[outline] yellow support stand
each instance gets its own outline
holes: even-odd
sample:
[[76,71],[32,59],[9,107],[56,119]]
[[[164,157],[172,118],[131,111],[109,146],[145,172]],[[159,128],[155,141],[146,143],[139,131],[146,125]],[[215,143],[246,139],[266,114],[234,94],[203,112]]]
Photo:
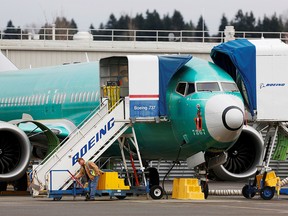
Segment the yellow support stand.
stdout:
[[183,199],[200,200],[204,200],[205,198],[200,185],[198,179],[194,178],[175,178],[173,181],[172,198],[175,199]]

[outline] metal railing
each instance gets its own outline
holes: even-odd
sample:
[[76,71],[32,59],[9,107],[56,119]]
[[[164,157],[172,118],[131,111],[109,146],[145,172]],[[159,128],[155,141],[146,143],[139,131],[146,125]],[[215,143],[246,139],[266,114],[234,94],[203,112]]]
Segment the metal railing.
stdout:
[[[80,39],[84,40],[95,41],[132,41],[165,42],[223,42],[225,37],[223,30],[214,35],[210,36],[208,31],[184,30],[179,31],[169,30],[139,30],[117,29],[90,29],[86,35],[80,35]],[[12,39],[21,40],[73,40],[77,34],[77,32],[84,32],[77,29],[65,28],[53,28],[28,28],[24,29],[18,28],[11,28],[1,29],[0,36],[0,40]],[[254,38],[276,38],[280,39],[285,42],[288,42],[288,32],[253,32],[243,31],[245,32],[235,31],[235,38],[245,38],[249,39]]]

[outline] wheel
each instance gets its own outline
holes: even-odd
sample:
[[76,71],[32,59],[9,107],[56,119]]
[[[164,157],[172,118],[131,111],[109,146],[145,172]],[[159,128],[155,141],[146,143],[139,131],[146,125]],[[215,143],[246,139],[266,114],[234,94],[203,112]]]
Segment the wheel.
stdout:
[[274,196],[275,192],[275,188],[273,187],[266,186],[260,190],[260,195],[262,199],[267,200],[271,200]]
[[27,176],[26,172],[22,177],[14,182],[14,190],[17,191],[27,191],[28,185]]
[[206,181],[201,181],[201,187],[202,191],[204,194],[204,198],[207,199],[209,194],[209,189],[208,182]]
[[117,199],[122,200],[126,198],[126,196],[116,196],[116,198],[119,198]]
[[159,174],[157,169],[153,167],[150,167],[145,170],[149,173],[146,174],[146,178],[149,178],[149,188],[150,188],[155,185],[159,185],[160,181],[159,178]]
[[249,199],[253,198],[256,194],[256,189],[254,187],[247,185],[245,185],[242,189],[242,194],[245,198]]
[[86,193],[85,198],[87,200],[91,199],[90,198],[90,193]]
[[155,185],[151,187],[149,193],[149,194],[152,198],[153,199],[161,199],[163,196],[163,191],[162,187],[158,185]]
[[59,201],[63,198],[61,197],[54,197],[53,200],[55,201]]
[[6,191],[7,189],[7,182],[0,182],[0,193],[2,191]]

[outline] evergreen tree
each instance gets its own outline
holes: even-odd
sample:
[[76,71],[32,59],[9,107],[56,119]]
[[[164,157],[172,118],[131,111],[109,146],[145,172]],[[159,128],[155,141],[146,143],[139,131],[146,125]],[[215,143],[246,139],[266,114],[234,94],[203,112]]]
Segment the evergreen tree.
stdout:
[[161,19],[159,14],[155,9],[151,14],[148,9],[146,12],[146,14],[145,29],[148,30],[162,30],[163,28],[162,20]]
[[239,31],[255,31],[255,24],[256,20],[252,11],[248,14],[246,11],[245,15],[242,10],[238,10],[238,11],[235,16],[234,20],[231,21],[231,25],[233,25],[236,30]]
[[[199,31],[195,33],[196,38],[197,37],[202,37],[197,39],[195,40],[197,41],[203,41],[203,31],[204,33],[204,37],[209,37],[208,29],[206,25],[205,21],[202,16],[202,14],[199,19],[196,27],[196,31]],[[204,30],[203,28],[204,26]]]
[[[77,25],[73,19],[70,21],[69,21],[64,17],[57,17],[54,22],[56,30],[55,31],[55,39],[58,40],[71,40],[73,39],[73,35],[77,33],[78,32],[77,27]],[[52,40],[52,24],[47,23],[40,29],[39,33],[40,35],[40,39]]]
[[163,25],[163,29],[168,30],[173,29],[171,27],[173,26],[172,21],[169,15],[169,14],[163,16],[163,22],[162,20]]
[[224,31],[226,26],[230,25],[229,24],[228,20],[225,15],[226,14],[223,14],[221,19],[219,28],[218,29],[219,33],[220,31]]
[[174,13],[171,18],[171,22],[172,26],[169,28],[167,29],[178,30],[182,30],[186,27],[185,26],[184,20],[182,15],[179,11],[175,10]]
[[136,30],[143,30],[145,25],[145,20],[142,14],[138,14],[138,12],[133,20],[134,26],[135,31]]
[[[262,22],[258,21],[257,30],[263,32],[280,32],[284,30],[284,26],[281,17],[278,18],[276,14],[275,12],[270,19],[265,14]],[[264,37],[271,38],[279,37],[279,35],[277,34],[264,34]]]
[[[145,20],[142,14],[138,14],[138,12],[133,20],[134,29],[137,30],[144,30],[145,28]],[[145,37],[146,33],[145,32],[137,31],[135,36],[137,41],[141,41],[146,40]]]
[[[117,27],[117,22],[118,22],[115,16],[113,15],[115,14],[111,14],[109,17],[109,19],[106,25],[105,26],[106,29],[116,29]],[[101,26],[100,28],[102,29]]]
[[22,32],[20,28],[15,28],[15,27],[10,19],[7,24],[7,26],[5,30],[4,29],[4,34],[3,39],[21,39],[21,32]]

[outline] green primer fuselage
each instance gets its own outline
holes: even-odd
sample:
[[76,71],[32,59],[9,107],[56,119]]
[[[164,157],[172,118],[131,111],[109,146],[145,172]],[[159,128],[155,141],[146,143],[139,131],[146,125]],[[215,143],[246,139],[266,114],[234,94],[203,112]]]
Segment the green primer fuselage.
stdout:
[[[34,120],[53,120],[56,122],[65,119],[70,121],[77,126],[100,104],[101,91],[99,77],[99,66],[98,62],[67,65],[54,67],[14,71],[4,72],[0,72],[0,120],[4,121],[8,121],[16,119],[21,119],[23,113],[30,114]],[[187,96],[180,95],[174,91],[179,81],[195,83],[200,81],[233,82],[232,78],[214,64],[195,58],[194,58],[177,72],[171,80],[166,95],[168,111],[168,121],[157,123],[137,123],[134,125],[138,142],[142,156],[146,159],[175,159],[181,144],[185,141],[180,157],[184,159],[200,151],[215,150],[225,150],[234,143],[232,142],[220,142],[213,139],[210,135],[205,123],[205,106],[208,99],[218,94],[232,94],[237,97],[241,98],[240,92],[196,92]],[[196,129],[196,125],[194,120],[197,115],[197,106],[201,106],[202,127],[200,131]],[[108,153],[112,155],[118,150],[118,146],[114,145]],[[67,136],[69,132],[62,127],[60,136]]]

